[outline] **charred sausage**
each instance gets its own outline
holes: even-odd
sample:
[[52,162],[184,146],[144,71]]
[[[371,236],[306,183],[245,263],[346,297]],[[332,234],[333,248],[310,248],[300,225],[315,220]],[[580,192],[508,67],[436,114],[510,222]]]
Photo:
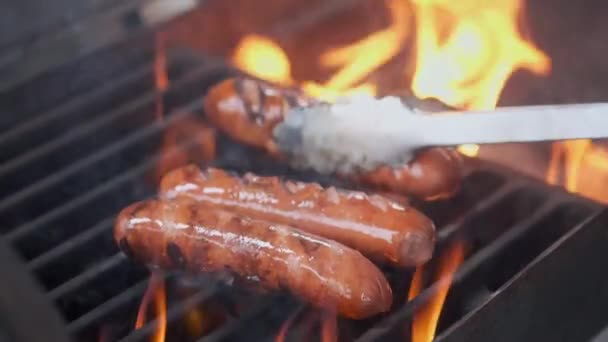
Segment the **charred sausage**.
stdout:
[[[273,139],[272,131],[276,125],[282,122],[292,107],[309,105],[319,102],[294,90],[278,88],[263,82],[241,77],[237,77],[223,81],[211,89],[204,99],[204,106],[208,119],[222,131],[239,142],[262,149],[276,157],[281,158],[280,151]],[[442,199],[451,195],[458,190],[463,177],[463,159],[458,153],[450,149],[441,149],[437,148],[421,152],[410,162],[400,167],[382,166],[373,171],[355,175],[341,175],[344,177],[372,187],[428,200]],[[425,110],[440,109],[442,104],[436,102],[428,102],[412,97],[412,105]]]
[[252,219],[215,208],[207,207],[190,199],[162,200],[150,200],[133,204],[121,212],[115,224],[114,239],[124,253],[137,261],[166,270],[177,269],[192,273],[228,271],[242,278],[257,282],[263,289],[286,289],[306,301],[318,307],[333,310],[351,319],[361,319],[389,310],[392,303],[392,291],[385,277],[375,265],[358,252],[333,241],[302,232],[289,227]]
[[424,263],[432,257],[435,241],[435,228],[431,220],[412,207],[405,207],[393,201],[378,195],[369,196],[360,192],[341,190],[331,187],[325,189],[318,184],[288,181],[284,181],[276,177],[262,177],[249,173],[240,178],[220,169],[210,168],[203,171],[192,164],[172,171],[164,176],[160,185],[160,196],[167,199],[178,198],[188,198],[250,217],[292,226],[310,233],[332,239],[351,247],[376,260],[387,261],[400,266],[416,266]]

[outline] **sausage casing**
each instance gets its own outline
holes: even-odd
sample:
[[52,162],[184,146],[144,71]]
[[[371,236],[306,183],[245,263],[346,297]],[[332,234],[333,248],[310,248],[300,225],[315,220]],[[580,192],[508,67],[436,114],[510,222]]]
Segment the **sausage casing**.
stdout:
[[458,191],[464,177],[464,165],[462,156],[455,150],[444,148],[433,148],[421,151],[409,162],[399,167],[390,166],[381,166],[372,171],[355,175],[343,176],[354,181],[379,189],[412,196],[426,200],[435,200],[448,198]]
[[360,251],[366,255],[380,261],[387,261],[400,266],[416,266],[424,263],[432,257],[435,241],[435,227],[431,220],[412,207],[405,207],[393,201],[378,195],[369,196],[361,192],[338,190],[332,187],[325,189],[318,184],[288,181],[284,181],[276,177],[261,177],[249,173],[240,178],[225,171],[209,167],[203,171],[193,164],[173,170],[164,176],[160,185],[160,196],[169,199],[181,197],[188,198],[250,217],[292,226],[310,233],[334,240]]
[[341,315],[354,319],[361,319],[389,310],[392,303],[392,291],[385,277],[375,265],[358,252],[333,241],[302,232],[292,228],[259,220],[254,220],[232,213],[205,206],[192,200],[181,199],[169,201],[150,200],[132,204],[120,213],[115,226],[114,239],[124,253],[140,262],[167,270],[177,269],[192,273],[227,271],[244,279],[254,280],[264,289],[286,289],[306,301],[318,307],[336,311]]
[[[305,106],[319,102],[293,90],[275,87],[266,83],[242,77],[238,77],[223,81],[211,89],[204,99],[204,105],[208,120],[225,133],[237,141],[263,150],[278,158],[283,158],[278,147],[274,141],[272,132],[275,126],[283,121],[292,107]],[[342,175],[340,176],[371,187],[428,200],[444,199],[457,191],[464,176],[462,157],[453,149],[435,148],[418,153],[410,162],[399,167],[381,166],[375,170],[355,175]],[[441,103],[429,102],[411,97],[412,106],[419,107],[425,110],[442,109]]]
[[275,126],[284,120],[290,108],[297,106],[304,106],[316,102],[295,90],[278,88],[264,82],[242,77],[226,79],[210,89],[203,101],[206,116],[210,122],[232,138],[242,143],[262,149],[278,157],[278,148],[274,142],[272,132]]

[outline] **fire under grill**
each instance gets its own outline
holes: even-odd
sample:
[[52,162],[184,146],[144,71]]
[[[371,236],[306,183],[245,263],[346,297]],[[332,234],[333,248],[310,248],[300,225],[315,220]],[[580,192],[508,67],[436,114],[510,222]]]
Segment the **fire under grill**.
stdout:
[[[22,256],[28,272],[41,283],[45,296],[61,314],[70,335],[77,341],[149,341],[156,331],[160,318],[150,314],[144,327],[134,330],[138,310],[150,279],[149,270],[128,260],[113,243],[111,232],[116,213],[131,202],[155,195],[155,173],[162,159],[179,152],[180,146],[167,150],[161,149],[167,130],[203,118],[200,99],[208,87],[235,72],[221,62],[187,51],[171,50],[167,52],[168,89],[161,91],[155,87],[155,52],[152,32],[76,60],[6,91],[0,99],[0,107],[7,113],[0,118],[0,228],[4,239]],[[440,237],[435,259],[428,267],[430,273],[453,241],[465,241],[465,260],[456,273],[440,318],[437,339],[441,341],[583,341],[595,335],[607,322],[604,312],[608,304],[608,275],[602,271],[608,268],[608,215],[599,204],[497,166],[476,160],[469,160],[474,167],[461,192],[451,200],[416,204],[436,222]],[[246,341],[275,339],[288,319],[291,323],[285,331],[285,340],[320,340],[322,316],[286,294],[257,292],[203,277],[194,279],[172,274],[164,275],[167,298],[166,307],[167,341]],[[337,320],[337,336],[343,341],[409,340],[412,315],[438,290],[432,282],[411,302],[406,299],[414,272],[384,268],[396,296],[392,312],[363,321]],[[266,158],[259,153],[220,137],[218,157],[214,164],[228,169],[326,182],[312,174],[295,172]],[[161,98],[165,115],[160,119],[155,111]],[[180,142],[184,147],[196,144],[195,136]],[[11,273],[3,275],[3,283],[11,283]],[[17,310],[36,310],[28,306]]]

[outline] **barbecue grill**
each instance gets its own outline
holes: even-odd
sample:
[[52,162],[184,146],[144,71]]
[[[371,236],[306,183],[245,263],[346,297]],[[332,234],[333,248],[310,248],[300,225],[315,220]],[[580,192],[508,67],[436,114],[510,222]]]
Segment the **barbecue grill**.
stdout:
[[[222,79],[239,73],[221,60],[184,47],[167,50],[168,89],[155,88],[155,33],[163,27],[149,27],[139,5],[98,1],[105,15],[94,15],[91,8],[77,8],[88,33],[110,23],[122,29],[43,63],[5,58],[0,73],[11,71],[2,82],[0,129],[0,231],[2,235],[0,254],[5,271],[0,289],[0,339],[26,341],[73,339],[77,341],[149,341],[158,324],[158,317],[152,317],[141,329],[133,330],[137,313],[150,279],[150,271],[121,255],[110,234],[115,216],[126,204],[155,195],[154,173],[162,158],[179,152],[180,145],[168,151],[161,149],[164,134],[173,126],[204,118],[200,99],[207,89]],[[608,303],[608,275],[601,271],[608,268],[608,213],[601,205],[496,164],[470,159],[471,171],[458,195],[450,200],[416,204],[436,222],[438,229],[438,256],[455,240],[464,240],[467,247],[464,261],[456,273],[438,326],[437,341],[583,341],[594,337],[608,322],[604,313]],[[262,293],[207,277],[187,278],[179,274],[165,274],[167,293],[167,341],[261,341],[274,340],[287,319],[292,318],[285,340],[315,340],[319,338],[319,314],[284,293]],[[411,302],[406,299],[413,272],[384,268],[399,304],[386,314],[363,321],[337,320],[340,341],[408,341],[412,316],[438,289],[432,282]],[[263,154],[220,136],[218,158],[213,165],[233,170],[331,183],[332,179],[290,169],[267,158]],[[49,40],[28,33],[29,45],[41,49]],[[51,26],[71,38],[75,27]],[[154,114],[160,98],[166,113],[161,119]],[[202,313],[203,318],[191,324],[192,312]],[[184,138],[183,146],[196,144],[194,136]],[[0,46],[17,46],[15,36]]]

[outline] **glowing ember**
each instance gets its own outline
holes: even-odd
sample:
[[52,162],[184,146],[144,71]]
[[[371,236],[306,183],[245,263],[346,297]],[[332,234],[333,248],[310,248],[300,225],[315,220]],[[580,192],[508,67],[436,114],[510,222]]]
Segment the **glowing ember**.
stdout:
[[[464,247],[462,243],[457,241],[442,254],[439,266],[436,284],[436,290],[429,302],[416,313],[413,319],[412,332],[412,342],[431,342],[434,338],[441,311],[449,290],[454,274],[464,259]],[[408,295],[408,301],[417,296],[421,291],[424,283],[423,279],[424,271],[424,267],[419,267],[414,274]]]
[[417,26],[416,70],[411,87],[418,97],[435,97],[454,107],[474,109],[491,109],[495,107],[501,92],[508,78],[516,69],[523,68],[545,76],[550,70],[550,59],[521,37],[517,29],[518,17],[522,11],[522,0],[473,1],[415,0]]
[[167,309],[166,300],[166,295],[164,279],[161,275],[152,272],[149,282],[148,287],[142,299],[138,312],[135,325],[135,329],[138,329],[144,326],[146,322],[146,318],[151,301],[153,301],[155,306],[156,329],[150,341],[153,342],[164,342],[166,333],[167,321],[166,313]]
[[236,48],[232,59],[235,66],[250,73],[252,75],[279,84],[291,84],[291,69],[289,59],[283,50],[276,43],[269,39],[258,35],[249,35],[242,39]]

